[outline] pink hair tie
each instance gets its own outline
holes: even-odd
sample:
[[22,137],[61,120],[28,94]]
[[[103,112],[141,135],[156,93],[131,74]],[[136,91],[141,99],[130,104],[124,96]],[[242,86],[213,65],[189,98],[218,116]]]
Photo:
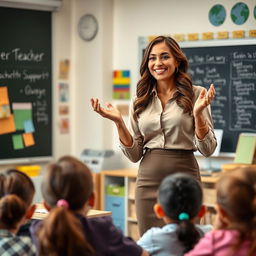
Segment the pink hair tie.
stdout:
[[67,209],[69,208],[69,204],[65,199],[61,199],[57,201],[57,206],[59,207],[63,207]]

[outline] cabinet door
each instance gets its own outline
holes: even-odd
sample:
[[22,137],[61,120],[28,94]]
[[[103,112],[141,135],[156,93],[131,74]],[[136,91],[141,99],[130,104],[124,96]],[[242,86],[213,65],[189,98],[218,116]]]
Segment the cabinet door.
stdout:
[[105,209],[112,212],[112,218],[115,219],[117,218],[120,219],[124,220],[125,212],[124,201],[124,197],[112,196],[106,195],[105,198]]

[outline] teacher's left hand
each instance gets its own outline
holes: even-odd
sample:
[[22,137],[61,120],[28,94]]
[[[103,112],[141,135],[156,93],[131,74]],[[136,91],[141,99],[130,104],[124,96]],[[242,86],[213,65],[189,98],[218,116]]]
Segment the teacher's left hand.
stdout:
[[199,96],[194,105],[193,111],[193,115],[196,116],[200,115],[205,108],[211,103],[215,96],[216,92],[213,84],[211,84],[209,89],[208,90],[204,89],[201,91]]

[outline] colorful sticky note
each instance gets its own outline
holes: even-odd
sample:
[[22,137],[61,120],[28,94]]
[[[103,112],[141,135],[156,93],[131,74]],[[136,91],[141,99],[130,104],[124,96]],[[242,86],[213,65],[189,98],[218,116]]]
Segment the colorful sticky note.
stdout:
[[25,132],[28,133],[36,132],[35,131],[34,126],[32,120],[25,120],[24,123]]
[[13,146],[15,150],[19,149],[23,149],[24,147],[22,139],[22,136],[19,134],[15,135],[12,136]]
[[28,120],[32,120],[32,104],[30,103],[13,103],[12,105],[13,109],[15,124],[17,130],[23,130],[25,129],[24,124],[25,121]]
[[31,133],[25,133],[21,136],[23,136],[24,143],[26,147],[27,147],[31,146],[35,144],[33,134]]
[[16,130],[15,126],[14,119],[13,115],[10,115],[10,116],[6,118],[0,119],[0,135],[8,133],[15,132]]
[[8,92],[7,87],[0,87],[0,105],[9,104]]

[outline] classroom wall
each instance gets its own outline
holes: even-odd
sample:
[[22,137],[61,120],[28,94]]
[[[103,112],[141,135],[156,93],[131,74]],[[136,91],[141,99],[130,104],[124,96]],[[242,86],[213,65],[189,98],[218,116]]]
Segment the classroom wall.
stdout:
[[[112,70],[117,69],[129,69],[131,73],[131,94],[135,94],[136,83],[138,79],[138,37],[162,34],[211,32],[255,29],[256,22],[251,13],[245,25],[234,25],[229,16],[230,9],[238,1],[232,0],[215,1],[211,0],[197,0],[193,1],[185,0],[176,1],[172,0],[128,0],[63,0],[63,5],[58,12],[53,12],[53,57],[54,119],[53,123],[54,139],[54,157],[56,158],[64,154],[72,154],[79,157],[84,148],[101,149],[113,149],[119,154],[125,167],[133,167],[138,165],[129,162],[122,154],[118,146],[119,142],[114,125],[109,121],[98,116],[92,109],[90,105],[90,97],[99,97],[102,102],[111,101],[115,104],[111,99],[112,89]],[[58,111],[59,104],[58,99],[58,82],[59,62],[64,59],[70,59],[71,64],[69,81],[70,89],[70,115],[70,133],[60,135],[59,128],[60,117]],[[90,42],[86,42],[79,38],[77,31],[77,25],[81,16],[87,13],[92,13],[97,17],[99,24],[99,31],[95,39]],[[208,20],[208,11],[215,4],[221,4],[226,8],[227,16],[225,23],[219,27],[214,27]],[[255,5],[255,0],[246,1],[251,11]],[[219,164],[228,161],[233,159],[218,159],[213,162]],[[200,159],[203,165],[205,161]]]
[[[72,101],[71,138],[71,149],[65,148],[56,151],[56,155],[60,155],[60,152],[66,151],[78,156],[84,148],[101,149],[113,148],[119,154],[125,166],[130,167],[138,166],[133,164],[123,156],[118,146],[119,142],[115,127],[111,122],[100,117],[92,111],[89,101],[91,97],[97,97],[101,99],[102,103],[111,100],[112,82],[111,78],[113,69],[127,69],[131,70],[131,90],[133,95],[135,93],[136,83],[138,79],[138,71],[139,67],[138,58],[138,36],[144,36],[162,34],[211,32],[255,29],[255,20],[251,14],[245,24],[239,26],[233,24],[229,15],[231,8],[237,1],[233,0],[226,1],[198,0],[194,1],[184,0],[177,1],[173,0],[161,0],[157,1],[149,0],[78,0],[72,1],[71,8],[71,17],[71,58],[72,78],[71,85]],[[84,42],[78,37],[77,30],[77,24],[81,16],[86,13],[92,13],[98,18],[99,24],[99,30],[98,34],[94,40],[90,42]],[[214,27],[208,20],[208,11],[215,4],[221,4],[226,8],[227,16],[225,23],[219,27]],[[232,161],[232,159],[219,159],[213,161],[213,165]],[[255,4],[254,0],[246,1],[251,11]],[[202,165],[208,165],[210,160],[198,159]],[[64,0],[64,6],[69,2]]]

